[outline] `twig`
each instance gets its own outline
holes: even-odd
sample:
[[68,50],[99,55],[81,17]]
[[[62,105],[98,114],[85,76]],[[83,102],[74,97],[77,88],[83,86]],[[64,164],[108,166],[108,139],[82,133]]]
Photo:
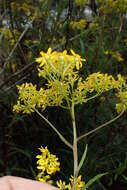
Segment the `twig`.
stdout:
[[34,19],[27,25],[25,29],[20,36],[12,50],[9,55],[5,61],[3,68],[0,72],[0,74],[3,73],[6,66],[8,62],[12,56],[17,47],[24,36],[25,34],[28,30],[31,25],[35,19],[35,16]]
[[73,149],[72,145],[65,139],[62,135],[55,127],[51,122],[47,119],[36,109],[35,108],[36,113],[50,126],[56,133],[58,135],[62,142],[64,142],[64,144],[66,144],[69,148]]
[[[55,50],[57,50],[66,44],[66,40],[60,44],[56,45],[53,49],[52,47],[53,52]],[[78,39],[81,35],[82,34],[78,34],[73,37],[69,39],[69,42],[74,41],[72,40]],[[81,33],[83,34],[87,32],[88,31],[84,31],[84,32]]]
[[6,9],[2,15],[0,17],[0,22],[1,22],[8,11],[8,9]]
[[7,83],[11,81],[11,79],[12,79],[17,76],[19,75],[26,70],[35,64],[35,62],[33,62],[29,64],[24,66],[22,69],[16,72],[9,77],[3,82],[0,84],[0,88],[1,88],[7,84]]
[[66,39],[65,48],[68,46],[70,33],[70,22],[72,15],[73,4],[73,0],[68,0],[68,10],[67,19],[66,17],[67,22],[66,35]]
[[78,141],[91,134],[99,130],[108,125],[112,123],[122,116],[124,112],[124,108],[121,113],[112,119],[103,124],[92,130],[78,137]]
[[29,73],[23,77],[14,83],[14,84],[7,88],[2,91],[6,92],[10,90],[16,86],[17,84],[22,83],[20,82],[27,78],[27,76],[31,75]]
[[1,33],[0,38],[0,44],[1,42],[3,37],[6,30],[7,26],[4,26],[4,27]]

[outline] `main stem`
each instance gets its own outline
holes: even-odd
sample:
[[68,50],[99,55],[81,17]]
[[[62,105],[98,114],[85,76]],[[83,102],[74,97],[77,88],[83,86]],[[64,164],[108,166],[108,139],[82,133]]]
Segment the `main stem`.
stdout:
[[73,189],[75,189],[76,178],[76,174],[78,167],[78,157],[77,142],[77,135],[76,126],[75,115],[74,106],[74,102],[72,101],[71,113],[72,117],[73,132],[73,152],[74,166],[74,178],[73,185]]

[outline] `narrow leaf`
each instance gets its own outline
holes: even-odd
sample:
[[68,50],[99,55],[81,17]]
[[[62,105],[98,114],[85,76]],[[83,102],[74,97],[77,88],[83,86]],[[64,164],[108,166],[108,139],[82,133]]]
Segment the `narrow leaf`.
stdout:
[[88,144],[86,144],[85,150],[83,154],[79,164],[78,167],[76,175],[78,175],[79,172],[86,158],[88,148]]
[[99,174],[95,176],[86,183],[86,187],[88,188],[90,186],[96,181],[98,180],[103,176],[108,174],[108,172],[100,174]]

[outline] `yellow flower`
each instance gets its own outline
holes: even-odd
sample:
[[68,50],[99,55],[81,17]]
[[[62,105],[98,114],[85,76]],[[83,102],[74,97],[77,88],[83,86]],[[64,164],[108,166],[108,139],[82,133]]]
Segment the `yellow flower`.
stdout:
[[125,111],[127,110],[127,91],[122,91],[124,92],[119,91],[116,95],[120,100],[120,101],[121,102],[116,104],[116,109],[119,114],[124,108],[124,112]]
[[109,50],[111,51],[107,50],[103,53],[105,53],[105,55],[110,55],[114,58],[119,62],[121,62],[125,60],[123,59],[121,54],[117,51],[115,51]]
[[86,23],[87,23],[85,19],[81,19],[78,21],[71,21],[70,24],[71,28],[74,29],[82,29],[86,27]]
[[[74,178],[72,175],[69,179],[69,181],[70,181],[67,185],[66,182],[61,180],[57,181],[57,185],[60,189],[61,190],[72,190],[73,182]],[[82,190],[80,189],[85,188],[85,182],[83,181],[81,181],[81,175],[77,177],[75,185],[75,190]]]
[[[83,181],[81,181],[82,176],[81,175],[77,177],[75,186],[75,190],[79,190],[83,188],[84,186],[85,188],[85,182]],[[72,175],[69,180],[70,180],[71,184],[73,184],[74,177]]]
[[86,61],[86,59],[81,58],[81,56],[77,54],[71,49],[72,50],[70,50],[75,59],[77,71],[78,70],[82,67],[82,61]]
[[61,180],[60,180],[58,181],[57,181],[56,185],[57,183],[57,185],[60,189],[61,190],[66,190],[67,189],[66,182]]
[[18,100],[16,105],[14,105],[13,110],[13,111],[18,113],[21,112],[28,114],[32,112],[34,112],[34,110],[38,101],[38,93],[36,89],[36,85],[34,85],[31,83],[25,83],[21,85],[17,85],[18,93],[19,95]]
[[[91,94],[95,97],[107,91],[114,89],[119,90],[125,87],[126,83],[125,78],[118,74],[118,80],[115,80],[112,75],[104,74],[99,72],[91,74],[84,80],[78,75],[78,71],[82,66],[82,62],[87,60],[82,58],[79,54],[77,54],[71,49],[71,55],[68,54],[66,50],[62,52],[52,51],[50,47],[46,53],[41,52],[41,57],[37,59],[39,66],[38,70],[39,72],[39,76],[46,78],[47,84],[42,89],[42,87],[38,90],[36,89],[36,85],[29,83],[22,84],[17,86],[19,95],[18,97],[17,104],[13,106],[13,111],[17,112],[22,112],[28,114],[35,111],[35,109],[40,108],[44,110],[47,106],[60,106],[68,109],[68,105],[72,102],[72,97],[76,104],[81,104],[86,102],[91,99]],[[104,54],[110,54],[119,61],[122,61],[122,57],[118,51],[112,51],[107,50]],[[54,170],[52,166],[47,170],[49,174]],[[42,169],[44,167],[41,165]],[[44,165],[47,163],[43,163]]]
[[48,53],[44,53],[42,50],[40,53],[41,57],[37,58],[36,57],[36,62],[39,63],[40,63],[40,67],[44,65],[46,62],[46,60],[50,59],[51,54],[52,50],[50,47],[47,52]]
[[71,51],[72,55],[67,54],[67,51],[65,50],[62,52],[56,52],[55,50],[53,53],[50,47],[47,52],[48,53],[40,52],[41,56],[35,60],[39,63],[38,74],[40,77],[49,78],[53,80],[54,80],[54,78],[58,77],[62,79],[69,77],[71,74],[72,76],[76,75],[76,71],[74,69],[76,68],[78,71],[82,66],[82,61],[86,61],[86,59],[82,59],[80,55],[76,54],[72,49]]
[[97,29],[99,26],[100,25],[96,22],[92,22],[89,24],[89,28],[95,30],[93,29]]
[[99,6],[99,11],[101,11],[107,14],[107,13],[111,13],[113,12],[119,14],[117,13],[122,13],[122,14],[126,12],[127,10],[127,1],[125,0],[114,0],[116,1],[112,0],[104,0],[106,1],[102,0],[98,0]]
[[75,0],[76,5],[79,6],[87,5],[89,2],[88,0]]
[[[57,157],[49,152],[48,148],[46,146],[44,149],[41,145],[41,148],[38,149],[41,151],[41,154],[36,156],[37,160],[38,158],[37,163],[37,168],[39,171],[37,178],[39,181],[48,182],[49,178],[50,180],[50,175],[54,174],[58,171],[60,171],[60,162],[59,162]],[[50,181],[51,183],[51,180]]]
[[121,55],[118,51],[114,51],[116,52],[112,52],[112,57],[113,57],[119,62],[125,61],[124,60]]
[[53,184],[53,180],[51,180],[51,176],[49,175],[44,175],[41,171],[37,176],[37,180],[41,182],[45,182],[51,184]]
[[107,50],[103,53],[106,55],[109,55],[110,53],[111,52]]

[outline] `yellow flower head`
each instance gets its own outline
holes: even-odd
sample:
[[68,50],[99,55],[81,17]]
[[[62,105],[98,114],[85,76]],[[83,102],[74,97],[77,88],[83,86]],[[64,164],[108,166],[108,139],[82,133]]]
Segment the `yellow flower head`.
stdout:
[[98,0],[99,6],[99,10],[105,13],[105,14],[112,13],[118,13],[116,14],[120,13],[124,14],[127,10],[127,1],[125,0],[114,0],[116,1],[112,0]]
[[38,158],[37,164],[37,168],[39,171],[39,173],[37,177],[39,181],[47,181],[49,180],[51,175],[57,173],[55,172],[60,171],[60,162],[59,162],[57,157],[49,152],[48,148],[47,147],[43,148],[41,145],[41,148],[38,149],[41,151],[41,154],[36,156],[37,160]]
[[53,53],[50,47],[47,52],[48,53],[45,53],[41,51],[40,53],[41,57],[37,58],[36,61],[38,64],[39,62],[39,67],[38,72],[39,70],[39,76],[46,77],[44,78],[48,77],[53,78],[54,74],[56,77],[56,75],[62,78],[69,76],[70,74],[75,75],[74,69],[76,68],[78,71],[82,66],[82,61],[86,61],[86,59],[82,59],[80,55],[76,54],[72,49],[71,51],[72,55],[67,54],[67,52],[66,50],[62,52],[56,52],[55,50]]
[[[61,190],[72,190],[73,182],[74,178],[72,175],[69,179],[69,181],[70,181],[67,185],[66,182],[61,180],[57,181],[57,185],[60,189]],[[82,179],[81,178],[82,176],[81,175],[77,177],[75,185],[75,190],[80,190],[85,187],[85,182],[80,180]]]
[[118,51],[106,50],[105,53],[105,55],[110,55],[116,60],[119,62],[123,62],[124,60],[122,56]]
[[17,85],[18,93],[19,95],[18,100],[16,105],[14,105],[13,110],[13,111],[18,113],[21,112],[29,114],[29,113],[34,112],[34,110],[36,106],[38,99],[38,93],[36,89],[36,85],[34,85],[31,83],[25,83],[21,85]]
[[80,30],[85,28],[87,23],[85,19],[81,19],[78,21],[71,21],[70,24],[71,28],[74,29],[80,29]]

